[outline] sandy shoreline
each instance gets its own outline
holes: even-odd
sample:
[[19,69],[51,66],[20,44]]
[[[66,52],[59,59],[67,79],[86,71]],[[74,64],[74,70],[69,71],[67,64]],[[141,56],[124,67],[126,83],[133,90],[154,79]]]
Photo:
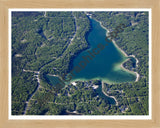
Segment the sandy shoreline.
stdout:
[[129,57],[134,57],[136,60],[136,67],[138,67],[139,60],[134,56],[136,55],[129,55]]
[[[128,56],[116,43],[114,39],[111,40],[118,49],[127,57],[134,57],[136,60],[136,67],[137,67],[139,62],[137,58],[136,59],[135,55],[130,55]],[[124,62],[128,61],[130,59],[128,59],[121,64],[121,68],[122,68],[127,71],[130,72],[131,72],[135,73],[137,77],[135,81],[136,83],[138,81],[140,76],[137,72],[131,71],[123,67]],[[101,27],[105,29],[106,31],[106,36],[108,36],[109,30],[102,25],[102,22],[95,20],[100,23]]]
[[123,64],[129,60],[128,58],[126,61],[125,61],[121,64],[121,68],[122,68],[127,71],[130,72],[132,72],[136,74],[136,78],[135,82],[137,82],[138,81],[140,76],[137,72],[131,71],[125,68],[124,68]]
[[102,80],[102,91],[104,94],[105,95],[108,97],[110,97],[114,99],[116,103],[116,106],[118,106],[118,102],[116,98],[114,96],[110,96],[105,92],[104,91],[104,84]]

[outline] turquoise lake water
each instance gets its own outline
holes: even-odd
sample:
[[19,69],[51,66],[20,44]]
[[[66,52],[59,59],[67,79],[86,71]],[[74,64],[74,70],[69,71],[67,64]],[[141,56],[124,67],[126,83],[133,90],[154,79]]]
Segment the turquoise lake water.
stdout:
[[[71,81],[77,81],[94,80],[96,79],[101,80],[107,83],[118,83],[134,81],[136,80],[136,76],[135,73],[124,70],[120,65],[129,58],[131,59],[134,64],[136,60],[132,57],[125,57],[123,53],[111,42],[106,42],[105,38],[106,36],[106,30],[100,26],[99,22],[96,21],[92,19],[90,19],[92,27],[92,28],[88,35],[87,40],[89,44],[90,48],[82,52],[74,59],[73,64],[73,73]],[[99,87],[96,91],[100,97],[104,98],[106,100],[111,104],[115,104],[115,100],[113,98],[105,96],[102,91],[102,85],[99,85]],[[54,86],[61,81],[58,77],[47,75],[46,74],[46,78],[47,82],[53,86]],[[95,53],[93,53],[93,51],[96,47]],[[69,84],[71,82],[64,82]],[[97,45],[101,46],[102,47],[97,47]],[[78,66],[78,70],[77,72],[77,68]]]
[[[120,65],[129,57],[125,57],[125,55],[111,42],[106,42],[105,38],[106,36],[106,30],[100,26],[100,23],[92,19],[90,19],[92,27],[92,28],[88,35],[87,40],[90,46],[90,48],[82,52],[81,53],[81,54],[74,59],[73,64],[73,68],[75,76],[72,77],[72,81],[81,80],[90,80],[97,79],[102,80],[108,83],[118,83],[134,81],[136,80],[136,76],[135,73],[131,72],[129,72],[121,68]],[[87,56],[91,56],[89,53],[90,50],[90,54],[94,48],[97,48],[98,43],[99,44],[102,44],[106,47],[102,50],[103,49],[100,50],[100,48],[96,49],[96,52],[99,50],[100,52],[99,54],[95,55],[95,57],[92,57],[92,61],[89,57],[86,59]],[[83,68],[81,67],[79,63],[84,60],[87,61],[86,66]],[[77,66],[81,68],[80,72],[77,73],[74,69]],[[84,63],[80,64],[83,65],[84,65]],[[107,43],[108,45],[105,44]]]

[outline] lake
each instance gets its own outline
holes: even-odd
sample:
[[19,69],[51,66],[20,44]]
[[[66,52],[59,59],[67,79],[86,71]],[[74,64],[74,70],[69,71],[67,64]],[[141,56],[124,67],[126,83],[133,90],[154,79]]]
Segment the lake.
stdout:
[[93,50],[93,49],[98,47],[96,46],[100,43],[104,45],[109,44],[102,50],[101,50],[99,54],[98,54],[91,60],[86,64],[85,68],[81,69],[82,70],[78,73],[74,72],[75,76],[72,77],[72,81],[80,80],[82,81],[87,80],[91,80],[98,79],[111,84],[112,83],[118,83],[134,81],[136,80],[136,74],[132,72],[128,72],[128,71],[122,68],[121,69],[121,64],[129,58],[130,57],[126,57],[112,42],[106,42],[105,38],[106,36],[106,31],[105,29],[101,27],[100,23],[92,19],[90,19],[92,27],[92,28],[88,35],[87,40],[89,44],[90,48],[82,52],[74,59],[73,63],[73,67],[79,66],[79,63],[84,60],[84,56],[88,56],[89,54],[88,52]]
[[[115,46],[113,42],[106,42],[105,37],[106,39],[106,31],[105,29],[101,27],[100,23],[92,19],[90,19],[92,28],[89,33],[87,37],[87,41],[89,44],[90,48],[80,53],[73,61],[73,73],[76,75],[72,76],[71,82],[72,81],[80,81],[91,80],[95,80],[97,79],[105,82],[110,84],[114,83],[118,83],[135,81],[136,79],[136,74],[132,72],[130,72],[122,68],[121,69],[121,64],[129,58],[135,63],[135,59],[132,57],[127,57]],[[76,66],[80,67],[80,63],[82,60],[83,62],[85,57],[90,56],[89,52],[96,48],[97,50],[97,45],[99,45],[100,44],[106,46],[103,50],[99,48],[99,53],[95,55],[92,59],[87,58],[88,61],[85,65],[78,73],[74,70]],[[99,85],[99,87],[96,91],[100,97],[104,98],[106,100],[111,104],[115,104],[115,100],[114,99],[103,94],[102,89],[102,85]],[[59,80],[60,79],[54,76],[47,75],[46,77],[48,82],[52,85],[56,84]]]

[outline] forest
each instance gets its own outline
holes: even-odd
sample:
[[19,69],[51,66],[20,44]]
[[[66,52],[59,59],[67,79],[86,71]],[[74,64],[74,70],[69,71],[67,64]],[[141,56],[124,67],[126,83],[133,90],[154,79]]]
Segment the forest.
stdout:
[[132,69],[140,74],[139,81],[135,82],[115,84],[111,84],[105,83],[104,90],[109,96],[113,96],[118,100],[118,105],[112,104],[106,99],[98,95],[97,91],[92,85],[101,86],[101,80],[80,81],[76,81],[76,85],[70,83],[66,83],[65,87],[56,91],[49,81],[48,82],[45,76],[48,75],[53,75],[61,79],[64,73],[69,73],[73,67],[72,63],[75,57],[84,50],[90,47],[86,39],[86,38],[91,28],[89,17],[83,12],[73,12],[69,11],[67,12],[12,12],[12,100],[12,115],[69,115],[74,113],[76,115],[148,115],[148,91],[149,87],[148,74],[149,65],[148,63],[149,55],[148,46],[149,48],[148,33],[148,12],[88,12],[86,13],[91,14],[93,19],[102,22],[102,25],[107,28],[110,32],[114,31],[119,24],[125,24],[126,26],[123,31],[119,32],[114,39],[119,47],[125,51],[129,55],[134,55],[139,61],[137,67],[133,66],[133,62],[129,60],[122,65],[131,71]]

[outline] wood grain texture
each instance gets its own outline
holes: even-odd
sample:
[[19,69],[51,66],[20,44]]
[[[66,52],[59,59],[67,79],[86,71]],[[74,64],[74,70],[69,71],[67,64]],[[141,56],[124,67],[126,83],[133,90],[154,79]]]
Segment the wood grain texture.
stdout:
[[[100,0],[87,0],[89,1],[83,0],[44,0],[0,0],[0,128],[44,128],[42,127],[49,128],[54,128],[52,127],[61,128],[118,128],[139,128],[137,127],[144,128],[160,128],[160,117],[159,119],[160,113],[160,49],[159,51],[160,45],[160,1],[158,0]],[[33,120],[35,121],[29,120],[8,120],[8,40],[8,8],[151,8],[152,10],[152,120]]]

